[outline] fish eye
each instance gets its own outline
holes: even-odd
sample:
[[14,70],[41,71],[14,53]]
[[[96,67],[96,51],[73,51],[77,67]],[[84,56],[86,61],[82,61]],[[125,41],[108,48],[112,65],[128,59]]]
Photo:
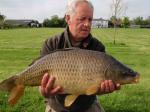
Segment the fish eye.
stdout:
[[131,70],[129,70],[129,73],[135,73]]
[[129,74],[135,75],[135,72],[133,70],[129,70]]
[[135,73],[131,70],[127,70],[129,71],[125,71],[124,70],[123,75],[129,75]]
[[136,74],[133,70],[129,70],[128,73],[128,74],[132,76],[136,76]]

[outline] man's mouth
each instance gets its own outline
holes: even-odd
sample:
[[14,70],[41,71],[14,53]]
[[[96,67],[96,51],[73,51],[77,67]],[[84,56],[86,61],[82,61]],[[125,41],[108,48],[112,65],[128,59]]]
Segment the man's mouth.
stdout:
[[81,31],[88,32],[89,32],[89,30],[84,29]]

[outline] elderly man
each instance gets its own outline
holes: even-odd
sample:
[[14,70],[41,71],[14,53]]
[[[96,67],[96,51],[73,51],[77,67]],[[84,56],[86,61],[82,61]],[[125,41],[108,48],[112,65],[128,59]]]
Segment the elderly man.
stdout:
[[[66,21],[68,26],[65,31],[60,34],[50,38],[46,40],[41,50],[41,56],[43,56],[49,53],[54,50],[58,49],[62,49],[72,47],[78,47],[84,49],[94,50],[102,52],[105,52],[105,48],[104,45],[90,34],[92,21],[93,17],[93,10],[94,12],[93,6],[90,1],[84,0],[72,0],[68,5],[67,10],[65,16]],[[96,96],[97,95],[89,95],[91,96],[83,95],[79,96],[75,102],[69,107],[64,107],[64,100],[67,94],[63,94],[63,90],[60,86],[54,87],[53,86],[53,85],[55,81],[55,77],[51,77],[46,73],[45,73],[42,80],[40,90],[41,94],[47,99],[46,112],[104,112],[103,108],[101,106],[98,102]],[[100,84],[98,94],[101,94],[110,93],[120,88],[119,84],[114,84],[111,80],[107,80]]]

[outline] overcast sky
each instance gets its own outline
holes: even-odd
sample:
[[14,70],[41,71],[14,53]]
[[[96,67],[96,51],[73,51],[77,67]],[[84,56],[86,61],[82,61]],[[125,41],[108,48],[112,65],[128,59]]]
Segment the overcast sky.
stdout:
[[[6,16],[6,19],[35,19],[40,21],[41,23],[45,18],[49,18],[53,15],[58,15],[59,17],[63,17],[64,15],[67,2],[67,0],[0,0],[0,13]],[[131,19],[136,17],[139,16],[146,18],[149,16],[150,16],[150,0],[123,0],[127,7],[125,13],[124,11],[124,15],[130,17]],[[110,6],[112,2],[112,0],[91,0],[93,4],[95,9],[94,12],[94,18],[101,18],[108,19],[111,15]]]

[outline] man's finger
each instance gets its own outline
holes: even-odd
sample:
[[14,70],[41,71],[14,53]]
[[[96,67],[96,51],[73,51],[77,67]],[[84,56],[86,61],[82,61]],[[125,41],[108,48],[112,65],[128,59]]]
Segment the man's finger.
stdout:
[[42,79],[41,84],[42,88],[45,88],[49,79],[49,77],[48,73],[45,73]]
[[115,85],[112,80],[108,80],[109,90],[109,92],[113,92],[115,89]]
[[45,73],[43,77],[41,82],[41,86],[39,88],[41,94],[45,97],[47,97],[46,90],[45,92],[45,88],[49,79],[49,77],[48,73]]
[[61,87],[59,86],[57,86],[49,92],[51,93],[49,94],[53,95],[57,93],[61,90]]
[[116,85],[116,90],[120,90],[121,88],[121,86],[118,82]]
[[104,92],[106,93],[110,92],[109,83],[109,81],[107,80],[104,81],[105,88]]
[[48,95],[51,91],[53,87],[55,80],[55,78],[51,76],[50,77],[47,83],[45,90],[45,91]]
[[104,82],[101,83],[100,92],[102,92],[102,94],[105,90],[105,86]]
[[39,88],[41,95],[45,97],[46,98],[47,98],[47,94],[45,92],[45,87],[44,89],[41,85]]

